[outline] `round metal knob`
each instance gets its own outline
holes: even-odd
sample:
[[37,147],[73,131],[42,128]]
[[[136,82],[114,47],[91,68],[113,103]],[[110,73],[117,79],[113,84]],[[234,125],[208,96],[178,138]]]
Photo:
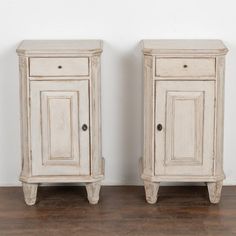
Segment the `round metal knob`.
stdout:
[[160,131],[161,131],[163,127],[161,126],[163,125],[159,124],[157,126],[157,130]]
[[62,69],[62,66],[60,65],[59,64],[58,69]]
[[85,124],[82,125],[82,130],[85,131],[88,129],[88,126]]
[[189,66],[185,64],[185,65],[182,66],[185,68],[187,68]]

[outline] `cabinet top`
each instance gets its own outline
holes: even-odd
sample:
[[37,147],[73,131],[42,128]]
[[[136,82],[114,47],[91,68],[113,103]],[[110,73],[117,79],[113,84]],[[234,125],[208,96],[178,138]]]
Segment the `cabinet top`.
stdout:
[[101,53],[102,51],[103,46],[102,44],[102,40],[23,40],[16,50],[16,52],[20,55],[33,55],[50,54],[48,55],[55,54],[94,54]]
[[142,40],[141,42],[144,55],[145,54],[155,55],[160,54],[201,54],[206,55],[204,54],[215,55],[225,55],[228,51],[227,47],[224,44],[221,40],[205,40],[201,39],[193,40],[188,39],[186,40],[179,39],[175,40],[174,39],[162,40],[154,40],[148,39],[150,40]]

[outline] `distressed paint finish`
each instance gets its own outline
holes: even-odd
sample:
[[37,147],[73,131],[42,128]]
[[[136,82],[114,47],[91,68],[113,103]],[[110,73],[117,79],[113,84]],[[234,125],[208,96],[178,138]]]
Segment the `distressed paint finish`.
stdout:
[[90,111],[91,117],[90,115],[91,137],[91,171],[91,175],[95,178],[99,177],[103,173],[104,169],[103,165],[103,160],[101,157],[102,153],[101,132],[101,76],[101,60],[100,55],[95,55],[91,57],[90,67],[91,65],[91,69],[90,92]]
[[31,175],[31,169],[30,160],[31,150],[29,141],[30,139],[30,125],[29,116],[30,118],[29,109],[29,90],[28,69],[29,71],[28,64],[28,58],[24,56],[20,56],[19,59],[20,85],[20,89],[19,93],[20,95],[20,114],[21,128],[21,145],[22,165],[21,176],[28,177]]
[[158,192],[160,183],[156,182],[145,181],[144,179],[145,194],[146,196],[146,201],[150,204],[155,204],[157,200],[158,196]]
[[[102,41],[98,40],[48,40],[24,40],[17,49],[19,57],[20,79],[21,130],[22,152],[22,168],[20,179],[23,183],[23,190],[26,204],[31,205],[36,203],[37,187],[39,183],[64,183],[77,182],[86,183],[88,194],[88,200],[93,204],[97,204],[99,197],[99,192],[101,181],[104,177],[104,159],[102,158],[101,141],[101,107],[100,89],[101,84],[100,80],[101,66]],[[88,125],[84,130],[83,125]]]
[[[154,183],[167,182],[207,182],[209,193],[209,198],[212,203],[218,203],[220,199],[220,194],[224,177],[223,166],[223,140],[224,98],[224,82],[225,56],[228,51],[222,41],[218,40],[142,40],[144,59],[144,102],[144,151],[143,160],[141,161],[142,175],[146,192],[146,197],[149,203],[154,203],[158,197],[153,195],[159,190]],[[162,125],[161,129],[157,130],[158,123]]]
[[178,77],[194,77],[198,76],[205,77],[215,77],[215,59],[213,58],[203,58],[205,59],[193,58],[156,58],[156,76],[161,77],[173,77],[177,79],[178,81]]
[[23,182],[22,184],[24,196],[25,201],[27,205],[34,205],[36,202],[37,194],[38,184],[33,184],[25,183]]
[[217,182],[208,182],[207,185],[209,194],[209,198],[211,202],[212,203],[216,204],[220,202],[221,194],[222,187],[223,183],[223,181],[219,181]]
[[30,76],[37,77],[37,76],[42,77],[49,76],[53,77],[54,76],[88,76],[89,72],[88,57],[80,57],[78,58],[31,58],[30,61]]
[[89,121],[89,107],[88,82],[87,80],[69,81],[62,81],[58,82],[54,80],[52,81],[31,81],[31,124],[32,167],[32,175],[35,176],[49,175],[47,176],[60,175],[90,175],[89,132],[89,126],[86,131],[82,131],[82,127],[85,123],[88,127]]
[[154,121],[154,115],[155,111],[154,100],[155,95],[154,94],[155,90],[154,89],[154,85],[152,80],[153,76],[153,65],[154,61],[152,56],[144,56],[144,68],[143,66],[144,74],[144,114],[146,114],[144,117],[144,146],[143,171],[143,175],[153,176],[154,174],[154,129],[153,125]]
[[87,196],[88,200],[90,204],[97,204],[99,200],[99,194],[101,186],[101,182],[99,181],[97,182],[88,183],[86,184]]
[[191,175],[195,176],[204,175],[212,175],[213,157],[213,149],[214,117],[214,81],[177,81],[156,81],[156,111],[155,115],[156,119],[155,124],[156,128],[158,124],[162,124],[164,130],[156,131],[155,136],[155,175]]
[[215,175],[220,176],[224,176],[223,165],[223,148],[224,128],[224,99],[225,69],[225,57],[223,56],[219,56],[216,58],[216,62],[217,68],[216,66],[217,77],[215,89],[216,91],[216,108],[215,114],[216,118],[215,125],[216,125],[215,130]]

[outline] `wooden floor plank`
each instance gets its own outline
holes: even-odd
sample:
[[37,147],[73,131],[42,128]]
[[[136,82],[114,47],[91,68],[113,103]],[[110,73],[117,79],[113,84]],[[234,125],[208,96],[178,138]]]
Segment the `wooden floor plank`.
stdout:
[[143,187],[129,186],[111,187],[106,186],[102,187],[100,203],[97,205],[90,205],[87,201],[85,188],[73,186],[56,186],[51,187],[40,187],[38,193],[38,200],[35,206],[26,206],[23,199],[22,189],[17,187],[0,188],[0,236],[11,235],[32,235],[37,236],[58,235],[105,236],[163,236],[192,236],[206,236],[210,235],[219,236],[227,236],[236,235],[236,187],[223,187],[221,204],[215,205],[210,204],[206,187],[191,187],[187,186],[177,187],[161,187],[159,193],[158,203],[154,205],[150,205],[145,202],[144,190]]

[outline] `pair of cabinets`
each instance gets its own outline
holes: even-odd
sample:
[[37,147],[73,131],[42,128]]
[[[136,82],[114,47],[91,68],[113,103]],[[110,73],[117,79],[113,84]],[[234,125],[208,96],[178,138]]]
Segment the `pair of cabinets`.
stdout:
[[[100,67],[100,57],[102,50],[102,43],[98,40],[87,40],[83,41],[24,41],[17,50],[20,60],[22,155],[22,170],[20,179],[23,183],[25,200],[28,205],[33,205],[36,200],[38,183],[85,182],[89,201],[94,204],[98,202],[99,198],[100,183],[104,176],[104,163],[101,152]],[[172,40],[144,40],[143,44],[144,62],[144,154],[141,164],[147,202],[156,203],[159,184],[163,181],[202,181],[207,182],[211,201],[215,203],[219,201],[222,183],[224,176],[222,165],[223,141],[223,106],[224,72],[224,56],[227,50],[221,41],[213,40],[200,40],[194,41]]]

